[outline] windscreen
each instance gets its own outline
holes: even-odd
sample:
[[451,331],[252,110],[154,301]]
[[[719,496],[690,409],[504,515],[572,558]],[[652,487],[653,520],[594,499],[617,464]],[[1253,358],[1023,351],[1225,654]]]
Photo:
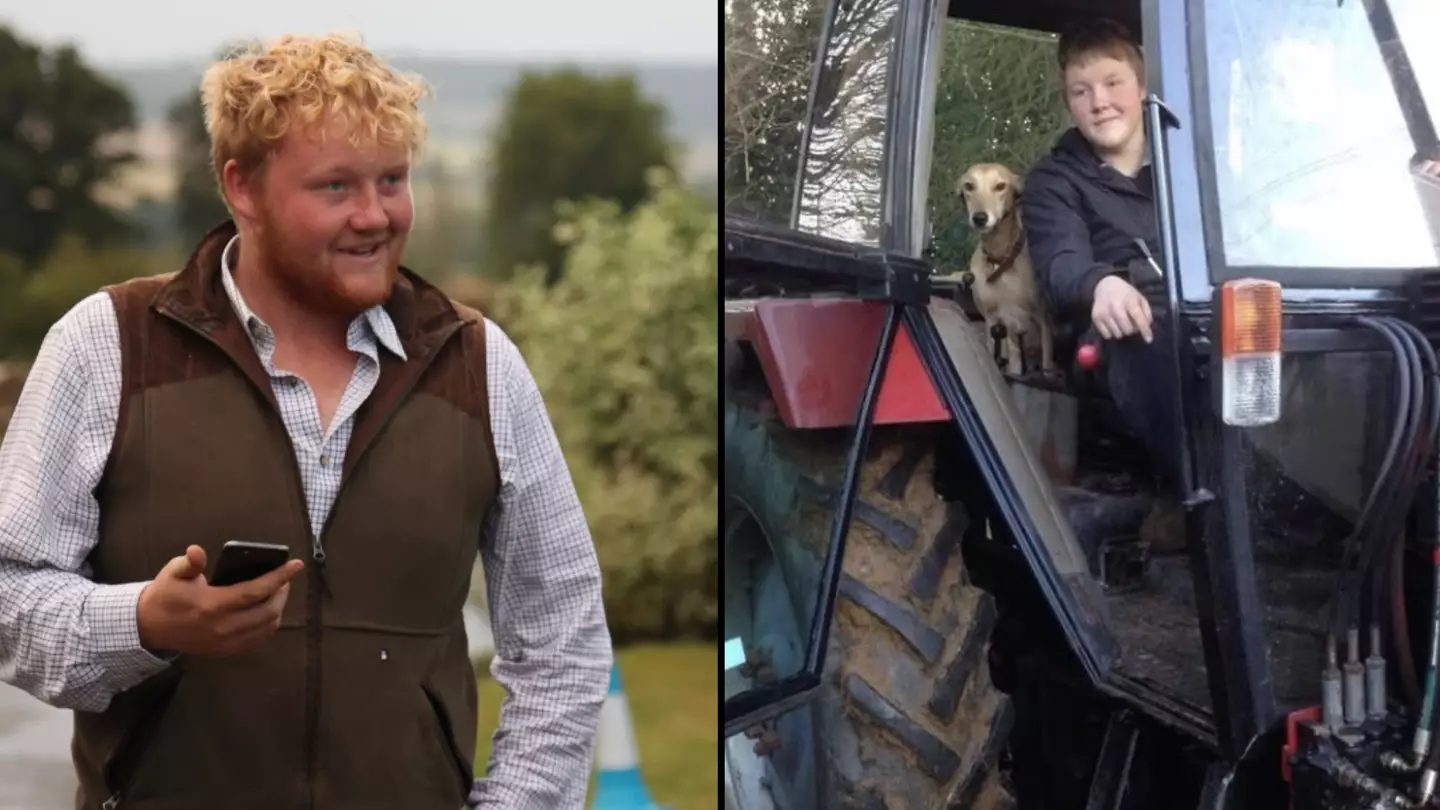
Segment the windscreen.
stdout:
[[1412,269],[1440,266],[1440,182],[1424,173],[1425,158],[1435,159],[1433,117],[1440,108],[1440,3],[1433,0],[1209,0],[1204,7],[1206,79],[1210,128],[1197,134],[1207,151],[1213,149],[1225,263],[1232,267],[1264,267]]

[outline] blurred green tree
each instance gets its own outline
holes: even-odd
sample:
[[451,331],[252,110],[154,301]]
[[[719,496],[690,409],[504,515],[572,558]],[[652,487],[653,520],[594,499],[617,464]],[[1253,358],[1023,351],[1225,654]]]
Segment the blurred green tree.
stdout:
[[[212,159],[202,100],[197,81],[195,88],[173,99],[167,110],[167,122],[175,134],[178,145],[175,165],[179,178],[173,203],[177,230],[185,247],[196,244],[211,228],[231,217],[220,193]],[[221,45],[213,55],[216,60],[224,59],[244,44],[236,41]]]
[[115,137],[133,129],[136,120],[132,101],[122,87],[86,64],[74,47],[62,46],[49,51],[22,39],[8,27],[0,26],[0,252],[14,255],[29,272],[39,265],[64,233],[74,233],[93,245],[113,242],[131,236],[132,229],[123,217],[97,200],[95,192],[136,157]]
[[174,131],[178,145],[175,166],[179,174],[174,203],[176,223],[183,245],[195,245],[206,232],[230,216],[220,194],[213,166],[200,91],[197,89],[173,100],[167,111],[167,121]]
[[562,279],[552,284],[538,265],[522,271],[495,295],[493,314],[520,348],[543,394],[586,512],[605,577],[608,621],[617,642],[685,636],[711,638],[718,629],[718,444],[715,428],[718,409],[718,217],[703,198],[675,183],[667,171],[650,172],[653,196],[626,215],[615,200],[563,206],[557,241],[568,246]]
[[672,167],[673,154],[664,134],[665,112],[657,103],[642,97],[632,76],[593,77],[572,68],[545,74],[525,73],[509,92],[492,146],[483,225],[482,271],[503,279],[512,275],[519,264],[540,263],[554,282],[562,268],[563,248],[555,243],[551,233],[557,221],[555,206],[560,200],[610,199],[627,211],[646,198],[645,172],[652,167]]

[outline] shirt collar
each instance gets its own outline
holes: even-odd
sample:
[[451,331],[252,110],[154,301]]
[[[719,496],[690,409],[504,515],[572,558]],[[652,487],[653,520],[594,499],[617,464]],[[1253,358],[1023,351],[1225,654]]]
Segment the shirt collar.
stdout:
[[[364,324],[370,337],[404,362],[407,358],[392,319],[382,305],[375,305],[358,315],[351,325],[351,335],[357,322]],[[230,264],[230,259],[239,241],[238,233],[227,244],[221,255],[221,268],[222,282],[228,298],[238,317],[249,334],[257,326],[270,329],[246,304],[234,280]]]

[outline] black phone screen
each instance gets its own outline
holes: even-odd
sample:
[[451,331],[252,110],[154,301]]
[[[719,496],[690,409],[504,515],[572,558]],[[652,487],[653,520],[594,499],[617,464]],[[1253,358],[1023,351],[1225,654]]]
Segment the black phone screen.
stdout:
[[209,584],[216,586],[231,585],[256,578],[284,565],[291,555],[288,547],[279,545],[232,541],[225,544],[209,578]]

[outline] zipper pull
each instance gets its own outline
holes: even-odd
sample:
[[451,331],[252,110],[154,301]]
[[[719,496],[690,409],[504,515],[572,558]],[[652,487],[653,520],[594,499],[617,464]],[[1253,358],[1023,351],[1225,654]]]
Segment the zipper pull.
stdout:
[[104,801],[101,806],[102,810],[115,810],[119,805],[121,797],[120,793],[116,792]]
[[1159,278],[1163,280],[1165,275],[1147,244],[1143,238],[1136,237],[1133,241],[1138,247],[1141,252],[1143,257],[1149,265],[1156,273]]
[[322,595],[329,599],[332,595],[325,574],[325,568],[326,554],[322,546],[318,537],[312,537],[312,557],[315,563]]

